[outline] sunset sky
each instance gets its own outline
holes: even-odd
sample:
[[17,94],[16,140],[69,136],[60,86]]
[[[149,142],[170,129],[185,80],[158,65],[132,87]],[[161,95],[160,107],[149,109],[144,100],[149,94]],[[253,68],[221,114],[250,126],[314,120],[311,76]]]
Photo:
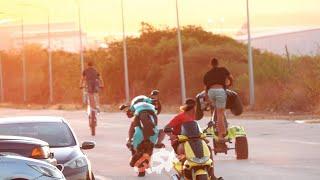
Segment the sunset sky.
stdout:
[[[320,4],[320,0],[250,0],[252,29],[266,29],[271,27],[306,26],[320,26],[320,14],[319,10]],[[238,30],[246,20],[246,0],[179,0],[180,7],[180,20],[182,25],[201,25],[206,29],[218,31]],[[77,0],[0,0],[0,22],[7,18],[12,20],[6,24],[11,24],[18,23],[17,20],[22,14],[26,24],[37,24],[46,23],[47,19],[47,15],[50,10],[50,17],[52,22],[73,22],[78,23],[77,10]],[[83,30],[91,36],[100,37],[112,34],[116,34],[122,31],[121,20],[121,0],[80,0]],[[138,32],[142,21],[150,23],[158,27],[162,27],[166,26],[173,27],[176,25],[175,12],[175,0],[124,0],[124,5],[126,25],[126,31],[134,33]]]

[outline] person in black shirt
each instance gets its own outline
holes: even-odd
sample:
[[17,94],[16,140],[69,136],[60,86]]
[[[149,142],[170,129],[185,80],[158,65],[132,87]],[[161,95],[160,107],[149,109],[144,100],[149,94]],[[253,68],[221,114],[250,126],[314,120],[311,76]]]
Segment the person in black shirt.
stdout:
[[93,62],[89,61],[88,63],[88,67],[82,72],[82,76],[80,82],[80,86],[81,88],[85,87],[87,95],[86,96],[86,101],[90,100],[91,107],[96,108],[99,110],[99,98],[98,93],[100,88],[103,88],[104,84],[102,79],[97,71],[93,66]]
[[232,86],[233,82],[233,78],[229,71],[224,67],[219,67],[218,59],[214,58],[211,61],[212,69],[210,70],[204,75],[203,82],[205,86],[205,90],[208,97],[212,102],[214,106],[217,113],[217,124],[218,136],[219,140],[223,140],[225,135],[226,135],[226,129],[224,121],[224,113],[226,105],[227,95],[225,90],[228,86]]

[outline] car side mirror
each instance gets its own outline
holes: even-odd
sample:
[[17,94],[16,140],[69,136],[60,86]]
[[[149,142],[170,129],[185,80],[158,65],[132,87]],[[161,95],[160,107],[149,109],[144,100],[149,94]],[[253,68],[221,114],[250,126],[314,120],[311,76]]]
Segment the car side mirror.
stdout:
[[92,141],[85,141],[87,142],[83,142],[81,148],[81,149],[86,150],[93,149],[94,148],[96,143]]
[[127,108],[128,106],[129,105],[121,104],[123,105],[119,106],[119,110],[121,110],[121,111]]
[[173,132],[173,128],[170,127],[166,127],[164,130],[165,133],[172,133]]

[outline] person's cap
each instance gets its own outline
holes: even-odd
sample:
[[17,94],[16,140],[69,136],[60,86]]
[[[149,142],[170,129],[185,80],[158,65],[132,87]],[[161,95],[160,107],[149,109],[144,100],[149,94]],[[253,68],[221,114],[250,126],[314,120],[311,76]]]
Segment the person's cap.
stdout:
[[184,104],[181,106],[180,105],[180,110],[185,111],[188,109],[190,110],[191,109],[196,105],[196,101],[194,99],[190,98],[186,99]]

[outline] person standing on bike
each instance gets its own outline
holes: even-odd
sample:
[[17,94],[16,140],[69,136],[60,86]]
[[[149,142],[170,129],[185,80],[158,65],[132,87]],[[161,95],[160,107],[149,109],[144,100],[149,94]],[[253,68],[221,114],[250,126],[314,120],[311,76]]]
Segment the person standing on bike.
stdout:
[[219,64],[218,59],[214,58],[211,61],[211,63],[212,69],[207,72],[204,76],[203,78],[203,82],[205,86],[205,90],[206,94],[213,104],[215,108],[215,110],[217,114],[217,124],[218,136],[219,140],[223,141],[224,137],[227,134],[226,129],[224,121],[225,119],[224,113],[225,111],[227,98],[226,89],[228,86],[232,86],[233,82],[233,78],[230,72],[224,67],[219,67]]
[[88,94],[87,95],[90,101],[90,106],[94,108],[96,108],[99,106],[98,102],[99,102],[97,94],[98,94],[100,88],[101,88],[104,86],[103,81],[98,72],[93,66],[93,62],[89,61],[87,65],[89,66],[82,72],[82,75],[80,83],[80,87],[85,87],[87,91]]

